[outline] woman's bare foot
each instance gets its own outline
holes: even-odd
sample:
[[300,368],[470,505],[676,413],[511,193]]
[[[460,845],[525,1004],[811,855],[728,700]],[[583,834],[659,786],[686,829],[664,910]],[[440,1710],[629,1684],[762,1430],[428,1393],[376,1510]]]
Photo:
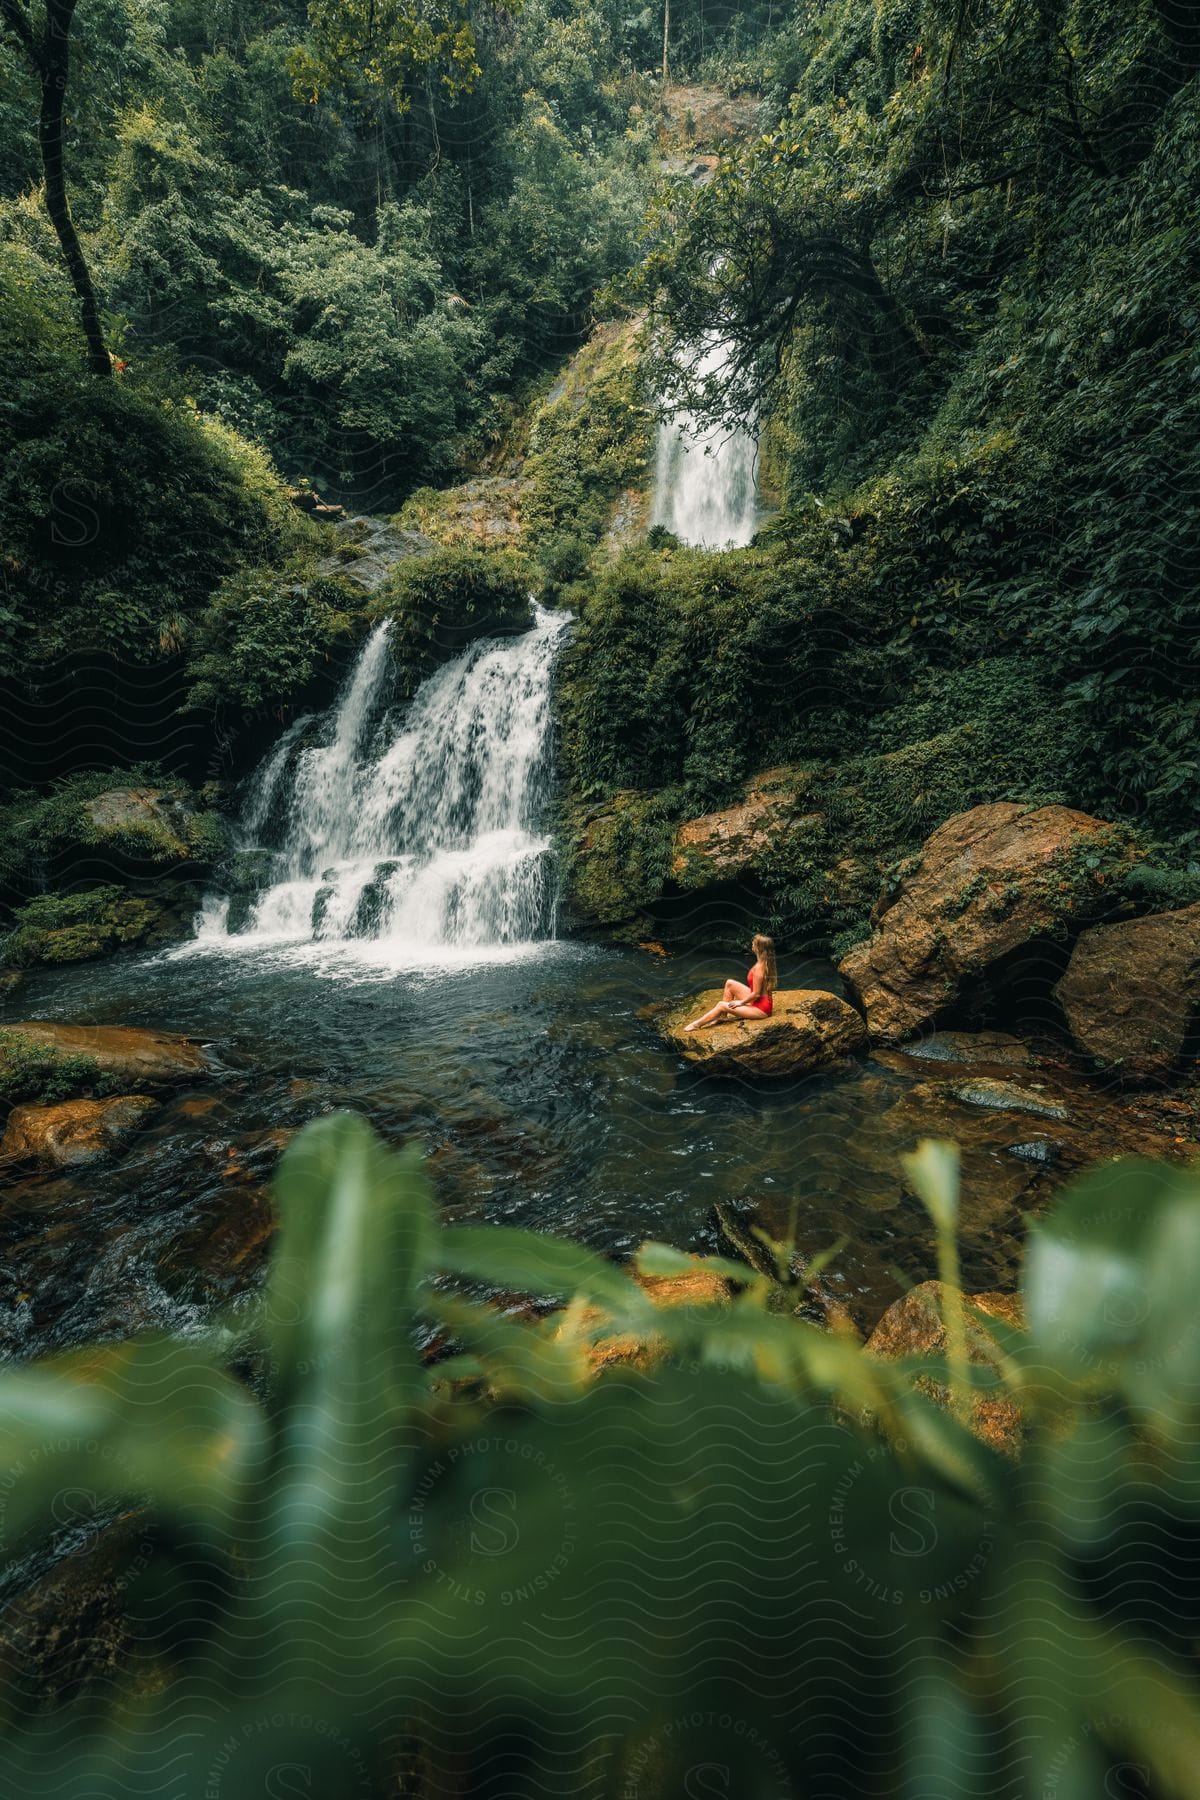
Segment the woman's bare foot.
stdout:
[[694,1031],[699,1028],[701,1021],[699,1020],[695,1020],[685,1025],[684,1031],[689,1033]]

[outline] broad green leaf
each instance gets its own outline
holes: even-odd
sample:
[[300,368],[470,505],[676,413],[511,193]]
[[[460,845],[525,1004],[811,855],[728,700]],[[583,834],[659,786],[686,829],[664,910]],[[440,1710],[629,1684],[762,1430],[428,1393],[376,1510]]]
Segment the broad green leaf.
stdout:
[[414,1342],[417,1289],[429,1265],[433,1226],[429,1189],[414,1155],[390,1152],[364,1121],[345,1113],[312,1124],[289,1146],[277,1183],[282,1230],[267,1289],[267,1336],[274,1356],[277,1405],[272,1462],[252,1519],[254,1578],[242,1646],[246,1681],[269,1679],[271,1658],[286,1656],[292,1669],[350,1684],[368,1678],[396,1596],[390,1531],[405,1466],[421,1430],[419,1411],[424,1395]]
[[250,1393],[216,1366],[207,1350],[162,1338],[141,1338],[124,1345],[31,1368],[0,1372],[0,1465],[5,1470],[2,1549],[11,1554],[25,1533],[54,1522],[56,1497],[68,1491],[87,1497],[89,1506],[116,1500],[147,1501],[164,1516],[188,1517],[190,1534],[226,1538],[245,1483],[258,1465],[265,1439],[262,1417]]
[[1134,1405],[1163,1424],[1200,1404],[1200,1311],[1196,1303],[1197,1272],[1200,1268],[1200,1179],[1188,1170],[1133,1159],[1093,1170],[1070,1186],[1047,1218],[1034,1225],[1027,1249],[1023,1283],[1030,1334],[1029,1360],[1053,1365],[1095,1389],[1121,1390]]
[[664,1243],[647,1242],[638,1250],[636,1262],[639,1273],[651,1277],[678,1277],[707,1273],[748,1287],[761,1286],[766,1278],[743,1263],[719,1256],[699,1256],[686,1253]]
[[484,1282],[507,1292],[568,1298],[578,1294],[621,1315],[649,1313],[649,1303],[625,1273],[604,1258],[574,1242],[510,1227],[451,1227],[439,1233],[436,1248],[437,1266],[444,1272]]

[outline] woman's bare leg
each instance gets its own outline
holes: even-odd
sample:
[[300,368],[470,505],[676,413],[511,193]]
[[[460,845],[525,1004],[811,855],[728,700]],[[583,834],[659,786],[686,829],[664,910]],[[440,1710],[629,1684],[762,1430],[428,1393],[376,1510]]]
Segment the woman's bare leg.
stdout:
[[733,978],[725,981],[723,998],[726,1002],[735,1001],[745,1001],[750,999],[752,995],[752,989],[744,983]]
[[737,1002],[723,1000],[712,1007],[708,1012],[685,1026],[684,1031],[690,1032],[700,1028],[714,1024],[730,1016]]

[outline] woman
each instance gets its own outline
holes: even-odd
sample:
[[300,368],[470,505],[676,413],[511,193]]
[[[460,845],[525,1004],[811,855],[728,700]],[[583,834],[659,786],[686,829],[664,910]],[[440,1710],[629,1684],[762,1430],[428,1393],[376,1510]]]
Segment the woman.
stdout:
[[774,940],[768,936],[759,933],[752,939],[752,949],[756,959],[744,983],[732,978],[725,982],[723,999],[705,1014],[685,1026],[688,1033],[732,1018],[756,1019],[770,1016],[773,1009],[772,995],[778,980]]

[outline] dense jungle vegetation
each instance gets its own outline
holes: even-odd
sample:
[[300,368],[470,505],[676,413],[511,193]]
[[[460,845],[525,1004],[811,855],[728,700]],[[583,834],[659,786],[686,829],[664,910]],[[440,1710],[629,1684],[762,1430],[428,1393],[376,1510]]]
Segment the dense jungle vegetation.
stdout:
[[[225,1359],[204,1344],[148,1339],[0,1377],[8,1541],[20,1544],[66,1492],[118,1507],[115,1553],[130,1564],[122,1589],[135,1624],[118,1680],[86,1679],[87,1647],[66,1646],[81,1703],[40,1714],[21,1703],[32,1670],[5,1670],[6,1767],[23,1792],[53,1785],[104,1799],[170,1791],[184,1800],[311,1792],[338,1796],[528,1795],[566,1777],[587,1796],[706,1794],[990,1800],[1127,1794],[1143,1800],[1192,1800],[1200,1751],[1190,1569],[1196,1556],[1197,1185],[1193,1174],[1133,1162],[1079,1181],[1032,1236],[1022,1287],[1029,1328],[1003,1327],[991,1367],[967,1364],[972,1310],[947,1303],[947,1354],[886,1362],[798,1316],[781,1244],[778,1281],[737,1264],[644,1245],[638,1273],[664,1284],[702,1272],[737,1285],[733,1301],[657,1309],[631,1275],[580,1246],[507,1227],[442,1227],[418,1165],[385,1149],[362,1120],[344,1115],[313,1124],[290,1148],[280,1176],[281,1229],[262,1306],[232,1321]],[[937,1226],[943,1271],[953,1272],[958,1168],[949,1146],[925,1144],[909,1171]],[[518,1323],[457,1290],[482,1275],[571,1306],[537,1325]],[[1019,1464],[971,1435],[977,1409],[1002,1404],[1022,1421]],[[651,1340],[656,1353],[594,1379],[593,1350]],[[420,1362],[413,1331],[432,1322],[460,1353]]]
[[[72,60],[61,149],[70,212],[112,378],[96,372],[38,159],[39,44],[21,0],[11,0],[0,102],[3,630],[21,792],[97,763],[165,759],[177,774],[212,774],[243,723],[304,704],[344,657],[362,608],[322,529],[287,503],[285,481],[358,506],[438,518],[438,494],[476,472],[520,474],[516,524],[531,583],[565,597],[582,616],[561,691],[569,818],[598,814],[600,853],[572,886],[582,916],[628,929],[660,887],[675,821],[733,798],[756,768],[802,766],[823,825],[760,874],[781,928],[854,937],[884,870],[949,813],[984,799],[1053,797],[1137,824],[1150,856],[1139,878],[1169,900],[1196,892],[1197,267],[1197,32],[1191,8],[1165,0],[840,0],[784,7],[675,6],[668,18],[670,74],[750,97],[735,143],[679,104],[663,135],[662,14],[540,0],[508,9],[85,3],[70,21]],[[715,419],[757,418],[768,520],[754,548],[721,559],[605,535],[620,493],[646,484],[656,396],[683,400]],[[28,728],[47,683],[68,680],[77,699],[78,738]],[[720,330],[732,360],[700,393],[675,347]],[[143,727],[108,735],[97,691],[117,670]],[[555,377],[605,318],[582,391],[555,407]],[[698,182],[688,147],[726,149],[713,180]]]

